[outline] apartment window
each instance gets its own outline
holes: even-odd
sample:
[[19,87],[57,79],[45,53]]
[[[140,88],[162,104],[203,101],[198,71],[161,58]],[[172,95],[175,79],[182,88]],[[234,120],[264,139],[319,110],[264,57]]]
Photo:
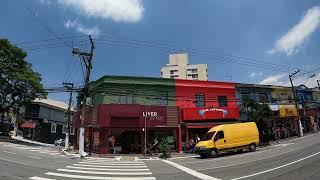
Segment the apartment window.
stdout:
[[134,97],[133,93],[129,93],[128,95],[123,95],[119,97],[119,103],[122,104],[134,104]]
[[161,76],[163,76],[163,72],[160,72]]
[[68,112],[64,112],[64,119],[67,119],[68,115]]
[[190,77],[194,78],[198,78],[198,74],[192,74],[192,76]]
[[171,75],[177,73],[179,71],[177,70],[170,70],[170,73]]
[[259,99],[260,103],[266,103],[268,100],[268,96],[266,94],[262,93],[260,94],[259,95]]
[[161,91],[159,95],[159,99],[157,100],[159,100],[158,104],[162,106],[167,106],[168,104],[168,92],[166,91]]
[[228,106],[227,97],[225,96],[218,96],[218,101],[219,107],[227,107]]
[[196,94],[195,97],[195,101],[196,107],[205,107],[205,95],[203,94]]
[[56,133],[57,124],[53,123],[51,123],[51,133]]
[[170,76],[172,79],[180,77],[177,75],[172,75]]
[[66,134],[67,132],[67,126],[65,125],[63,125],[62,130],[62,134]]

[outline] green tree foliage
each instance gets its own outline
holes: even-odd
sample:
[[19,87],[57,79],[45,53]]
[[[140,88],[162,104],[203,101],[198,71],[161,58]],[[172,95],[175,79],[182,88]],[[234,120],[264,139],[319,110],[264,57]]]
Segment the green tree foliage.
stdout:
[[166,138],[162,138],[159,146],[160,150],[161,153],[160,158],[164,158],[164,159],[172,157],[170,155],[170,153],[168,147],[168,139]]
[[10,111],[15,112],[20,108],[26,105],[36,98],[45,98],[46,94],[41,83],[41,78],[40,74],[33,71],[32,69],[32,65],[25,60],[27,53],[22,50],[16,46],[12,45],[7,39],[0,39],[0,112],[3,120],[4,114]]
[[243,104],[244,110],[248,115],[248,121],[255,122],[260,132],[264,130],[266,127],[266,121],[270,118],[272,117],[273,113],[272,111],[268,105],[264,103],[259,103],[249,98],[247,98],[243,100]]

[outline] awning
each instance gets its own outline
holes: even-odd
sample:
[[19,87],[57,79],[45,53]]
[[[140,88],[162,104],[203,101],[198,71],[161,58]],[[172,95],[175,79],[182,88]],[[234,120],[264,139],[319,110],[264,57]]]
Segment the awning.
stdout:
[[279,111],[279,106],[276,104],[268,104],[269,108],[273,111]]
[[182,125],[186,126],[189,129],[194,129],[207,128],[211,128],[218,125],[227,124],[239,123],[241,121],[229,121],[225,122],[220,121],[216,122],[201,123],[203,122],[196,123],[183,123]]
[[29,121],[27,122],[25,122],[21,125],[19,126],[22,128],[32,128],[32,129],[36,127],[34,126],[38,125],[36,123],[31,121],[32,122]]

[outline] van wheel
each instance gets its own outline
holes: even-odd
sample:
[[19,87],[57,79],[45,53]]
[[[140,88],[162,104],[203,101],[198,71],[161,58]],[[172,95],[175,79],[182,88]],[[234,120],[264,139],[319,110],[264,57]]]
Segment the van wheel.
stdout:
[[254,144],[250,144],[249,151],[252,152],[256,151],[256,145]]
[[217,150],[212,150],[210,156],[213,157],[217,157],[218,155],[218,154]]

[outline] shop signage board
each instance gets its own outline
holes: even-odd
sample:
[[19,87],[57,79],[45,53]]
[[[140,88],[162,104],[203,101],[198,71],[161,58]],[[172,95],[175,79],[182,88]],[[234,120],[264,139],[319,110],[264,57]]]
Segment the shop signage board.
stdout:
[[294,105],[280,105],[279,108],[279,114],[280,118],[283,117],[294,117],[298,116],[296,108]]

